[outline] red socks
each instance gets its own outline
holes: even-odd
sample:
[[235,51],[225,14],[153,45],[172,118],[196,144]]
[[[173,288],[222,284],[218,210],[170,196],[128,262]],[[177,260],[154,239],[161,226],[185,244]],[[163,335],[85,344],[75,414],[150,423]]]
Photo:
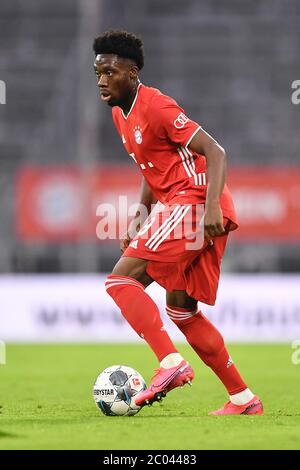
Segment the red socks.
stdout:
[[144,338],[158,358],[159,362],[168,355],[177,351],[163,325],[158,308],[154,302],[144,290],[144,286],[136,280],[127,276],[109,275],[105,284],[107,292],[113,299],[120,309],[124,317],[140,337]]
[[[123,315],[134,330],[148,343],[160,362],[169,354],[178,352],[164,328],[157,306],[144,290],[144,286],[136,280],[127,276],[109,275],[106,282],[106,290],[121,310]],[[222,382],[228,391],[229,395],[234,395],[244,390],[248,387],[243,381],[225,346],[223,338],[219,332],[214,326],[201,312],[193,311],[183,308],[167,306],[166,310],[169,316],[179,328],[200,358],[212,369]]]
[[246,389],[247,386],[242,379],[225,346],[223,338],[219,331],[215,327],[202,313],[196,310],[192,311],[184,308],[167,306],[166,309],[169,316],[174,322],[185,336],[188,342],[203,361],[207,365],[212,369],[222,382],[228,391],[229,395],[233,395]]

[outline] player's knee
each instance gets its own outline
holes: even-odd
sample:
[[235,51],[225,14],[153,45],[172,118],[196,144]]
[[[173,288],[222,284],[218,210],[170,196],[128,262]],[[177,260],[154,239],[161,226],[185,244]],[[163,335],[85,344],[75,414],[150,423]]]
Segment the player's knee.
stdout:
[[175,291],[167,292],[166,295],[166,302],[169,307],[174,309],[179,308],[183,308],[189,310],[193,310],[197,309],[197,304],[198,304],[197,300],[192,298],[184,291],[178,290],[173,290]]
[[150,284],[152,280],[148,275],[146,271],[147,265],[147,261],[142,259],[135,258],[123,257],[117,263],[112,271],[112,275],[117,276],[124,276],[132,278],[138,281],[146,286]]

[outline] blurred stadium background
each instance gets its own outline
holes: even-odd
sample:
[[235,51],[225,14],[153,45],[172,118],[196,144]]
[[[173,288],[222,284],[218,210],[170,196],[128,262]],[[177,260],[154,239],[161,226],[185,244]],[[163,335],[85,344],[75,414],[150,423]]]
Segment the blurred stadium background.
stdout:
[[299,272],[300,268],[300,169],[299,159],[300,137],[300,106],[292,103],[292,82],[300,78],[299,64],[300,4],[297,0],[263,0],[259,2],[230,0],[171,0],[132,0],[122,1],[100,0],[25,0],[11,0],[0,5],[0,79],[6,83],[6,104],[0,105],[0,216],[0,301],[1,317],[0,338],[5,341],[72,340],[123,340],[134,338],[103,290],[104,273],[110,272],[119,256],[118,241],[97,240],[95,231],[97,222],[96,209],[99,203],[117,203],[119,194],[128,194],[132,202],[138,201],[140,174],[126,154],[112,123],[110,109],[99,102],[93,67],[92,40],[108,28],[125,28],[141,35],[145,43],[146,65],[140,77],[144,83],[158,88],[177,99],[190,117],[197,121],[225,147],[229,157],[229,181],[238,211],[241,227],[231,238],[224,261],[219,305],[210,313],[230,340],[290,340],[300,336]]

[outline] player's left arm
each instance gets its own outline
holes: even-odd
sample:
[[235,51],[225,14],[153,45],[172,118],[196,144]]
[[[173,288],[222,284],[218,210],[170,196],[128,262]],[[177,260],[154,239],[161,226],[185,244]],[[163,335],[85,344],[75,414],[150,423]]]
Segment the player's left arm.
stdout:
[[223,191],[226,179],[226,172],[227,160],[225,150],[206,132],[201,127],[191,141],[188,146],[192,151],[205,155],[208,179],[208,184],[205,208],[204,221],[204,235],[206,240],[211,244],[210,238],[222,235],[225,231],[223,224],[223,216],[220,204],[220,198]]

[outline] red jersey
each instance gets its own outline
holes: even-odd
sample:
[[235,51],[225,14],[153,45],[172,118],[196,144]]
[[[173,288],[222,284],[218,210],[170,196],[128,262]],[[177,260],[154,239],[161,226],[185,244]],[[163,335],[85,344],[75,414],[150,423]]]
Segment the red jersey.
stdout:
[[[128,153],[140,168],[152,192],[157,199],[164,204],[190,204],[205,203],[208,182],[207,178],[205,157],[188,149],[188,145],[200,128],[198,124],[187,117],[182,109],[175,100],[163,94],[157,89],[146,86],[140,83],[134,100],[129,112],[126,117],[120,107],[112,107],[112,116],[123,143]],[[221,205],[224,216],[236,223],[236,216],[230,193],[226,185],[221,198]]]

